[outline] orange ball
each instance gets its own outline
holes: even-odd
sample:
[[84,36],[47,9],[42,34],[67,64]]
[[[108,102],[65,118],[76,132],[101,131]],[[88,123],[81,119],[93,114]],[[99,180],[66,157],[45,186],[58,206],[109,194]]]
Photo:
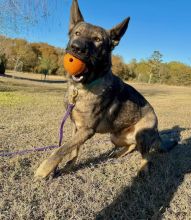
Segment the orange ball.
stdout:
[[82,73],[85,69],[86,66],[84,62],[75,57],[68,53],[67,52],[64,56],[64,67],[67,72],[71,75],[76,75]]

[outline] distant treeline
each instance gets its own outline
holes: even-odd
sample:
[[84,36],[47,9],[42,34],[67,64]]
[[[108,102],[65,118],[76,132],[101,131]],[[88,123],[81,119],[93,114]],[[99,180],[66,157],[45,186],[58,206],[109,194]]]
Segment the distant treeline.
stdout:
[[30,72],[40,73],[47,74],[64,74],[64,71],[62,63],[63,63],[63,58],[64,50],[60,48],[56,48],[52,46],[45,43],[30,43],[25,40],[21,39],[15,39],[7,38],[3,36],[0,36],[0,52],[1,56],[5,56],[6,58],[6,68],[10,70]]
[[162,62],[162,54],[158,51],[154,51],[150,58],[148,59],[142,60],[138,62],[134,59],[129,63],[127,64],[123,62],[123,58],[119,56],[113,56],[113,72],[116,74],[120,75],[120,77],[126,80],[131,80],[140,82],[151,83],[157,83],[173,85],[180,85],[191,86],[191,66],[189,66],[183,63],[177,61],[167,62],[169,63]]
[[[63,61],[64,49],[54,47],[45,43],[30,43],[25,40],[21,39],[14,39],[8,38],[4,36],[0,36],[0,74],[4,74],[5,68],[10,70],[40,73],[45,75],[49,74],[60,75],[64,75],[65,73],[63,66]],[[142,60],[138,62],[136,59],[132,59],[128,64],[124,62],[122,57],[114,55],[112,58],[113,64],[113,72],[118,75],[125,80],[129,80],[142,82],[153,83],[159,83],[175,85],[191,85],[191,67],[187,65],[180,62],[175,61],[166,63],[162,61],[162,54],[158,51],[154,51],[148,59]]]

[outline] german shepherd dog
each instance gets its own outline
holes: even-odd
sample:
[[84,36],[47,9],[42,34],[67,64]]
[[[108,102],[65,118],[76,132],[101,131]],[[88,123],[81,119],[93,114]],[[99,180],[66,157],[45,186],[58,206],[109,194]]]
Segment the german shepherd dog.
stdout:
[[[136,149],[142,154],[142,160],[140,164],[140,172],[147,172],[149,163],[149,152],[151,148],[160,148],[163,144],[159,135],[157,127],[157,118],[152,106],[148,102],[141,94],[132,87],[113,74],[111,68],[111,52],[118,44],[127,29],[130,18],[129,17],[110,30],[106,30],[102,28],[85,22],[79,8],[77,0],[73,0],[71,10],[69,32],[69,40],[66,51],[86,63],[87,68],[79,75],[70,77],[70,84],[68,92],[68,102],[70,102],[75,90],[77,92],[77,96],[75,100],[75,106],[72,112],[71,117],[74,127],[73,138],[66,145],[59,148],[52,153],[49,158],[44,161],[37,170],[35,174],[36,177],[44,178],[54,171],[64,157],[68,156],[70,161],[76,162],[79,151],[81,145],[96,133],[110,133],[111,141],[118,149],[113,153],[116,158],[122,157]],[[167,144],[170,146],[176,144],[173,142]]]

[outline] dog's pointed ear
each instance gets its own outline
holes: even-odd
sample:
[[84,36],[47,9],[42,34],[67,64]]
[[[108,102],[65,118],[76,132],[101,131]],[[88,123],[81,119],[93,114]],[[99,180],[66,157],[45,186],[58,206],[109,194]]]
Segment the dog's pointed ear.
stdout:
[[129,24],[130,17],[127,18],[120,23],[114,27],[112,29],[108,30],[108,34],[109,33],[112,44],[112,49],[119,44],[119,42],[122,37],[125,33],[128,27],[128,22]]
[[84,20],[78,5],[78,1],[77,0],[73,0],[70,13],[70,19],[69,32],[71,32],[71,31],[77,23],[82,22],[80,21],[84,21]]

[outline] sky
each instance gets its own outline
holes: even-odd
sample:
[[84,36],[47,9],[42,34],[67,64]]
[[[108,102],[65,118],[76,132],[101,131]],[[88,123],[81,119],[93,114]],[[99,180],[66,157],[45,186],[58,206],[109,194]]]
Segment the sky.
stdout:
[[[119,45],[115,48],[114,53],[123,57],[126,62],[128,62],[134,58],[138,60],[149,58],[154,50],[159,50],[163,55],[163,61],[167,62],[175,60],[191,65],[191,0],[110,0],[79,0],[79,6],[86,22],[88,22],[109,29],[119,23],[129,15],[131,18],[128,29],[121,41]],[[20,28],[19,32],[13,31],[8,33],[8,36],[24,38],[31,42],[46,42],[57,47],[65,47],[68,40],[68,32],[70,8],[72,0],[46,0],[43,7],[47,9],[48,13],[48,16],[43,16],[36,10],[35,15],[38,21],[34,24],[29,24]],[[35,0],[36,2],[40,2],[39,0]],[[18,0],[21,2],[24,0]]]

